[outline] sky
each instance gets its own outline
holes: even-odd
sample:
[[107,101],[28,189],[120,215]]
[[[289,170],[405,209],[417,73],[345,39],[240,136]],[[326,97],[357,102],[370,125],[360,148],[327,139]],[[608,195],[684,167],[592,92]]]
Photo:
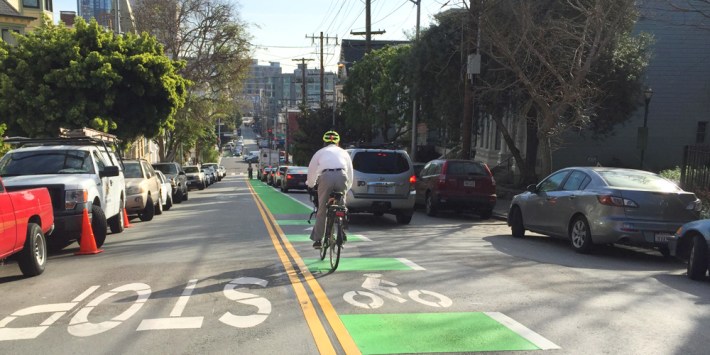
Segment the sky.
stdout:
[[[298,63],[292,59],[305,58],[315,59],[307,63],[310,69],[319,65],[320,40],[308,37],[319,37],[321,31],[325,37],[331,37],[324,46],[324,66],[326,71],[336,71],[340,48],[337,44],[343,39],[365,39],[360,35],[352,35],[350,31],[365,32],[365,0],[232,0],[237,6],[240,19],[247,24],[254,48],[253,58],[266,66],[270,62],[279,62],[284,72],[291,72],[296,68]],[[371,31],[386,31],[381,35],[373,35],[372,40],[406,40],[410,34],[413,38],[415,32],[417,11],[415,3],[410,0],[371,0]],[[432,21],[433,15],[453,6],[461,7],[461,0],[421,0],[420,28],[427,28]],[[77,0],[54,0],[55,21],[60,11],[77,11]]]

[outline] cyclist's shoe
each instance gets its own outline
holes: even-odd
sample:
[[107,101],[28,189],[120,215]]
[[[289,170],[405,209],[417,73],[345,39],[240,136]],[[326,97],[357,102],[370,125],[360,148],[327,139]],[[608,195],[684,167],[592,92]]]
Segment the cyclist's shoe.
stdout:
[[343,233],[343,242],[347,242],[347,234],[345,233]]
[[313,244],[313,248],[316,249],[321,249],[321,241],[315,241]]

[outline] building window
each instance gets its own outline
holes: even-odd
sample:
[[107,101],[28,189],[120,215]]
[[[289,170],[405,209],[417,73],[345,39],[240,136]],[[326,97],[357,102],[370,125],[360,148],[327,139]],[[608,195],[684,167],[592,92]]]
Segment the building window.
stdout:
[[706,134],[708,121],[701,121],[697,123],[696,140],[696,144],[701,144],[705,143],[706,139]]
[[24,7],[33,8],[39,8],[39,0],[23,0],[23,5]]
[[44,0],[45,9],[44,10],[52,12],[53,10],[52,0]]

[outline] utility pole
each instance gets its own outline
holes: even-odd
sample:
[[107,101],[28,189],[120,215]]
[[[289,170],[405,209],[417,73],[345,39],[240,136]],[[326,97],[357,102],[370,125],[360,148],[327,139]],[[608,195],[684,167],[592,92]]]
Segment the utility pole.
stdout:
[[[466,53],[468,53],[466,60],[466,72],[464,76],[464,98],[462,130],[462,150],[461,154],[463,159],[471,159],[471,146],[473,134],[475,134],[475,126],[472,121],[477,118],[473,112],[476,111],[474,102],[475,98],[474,88],[476,75],[480,73],[480,26],[481,12],[483,8],[480,4],[480,0],[470,0],[470,4],[471,18],[475,19],[475,38],[473,30],[469,32],[463,29],[462,34],[462,41],[466,40]],[[468,45],[473,41],[475,44],[475,52],[470,54]]]
[[[417,110],[418,112],[416,92],[412,89],[413,94],[412,115],[412,121],[411,150],[410,154],[413,162],[416,162],[417,132]],[[415,44],[419,42],[420,22],[420,16],[421,0],[409,0],[417,5],[416,31]]]
[[375,31],[376,32],[371,31],[371,0],[366,0],[366,32],[355,32],[351,31],[351,35],[365,35],[366,39],[366,53],[369,53],[371,50],[371,38],[372,34],[382,34],[387,33],[383,30]]
[[[323,32],[320,32],[320,65],[321,63],[320,70],[320,107],[323,108],[325,107],[325,101],[324,78],[324,39],[326,42],[331,39],[335,40],[337,46],[337,37],[332,37],[326,36],[324,37]],[[306,35],[306,38],[310,38],[310,39],[314,40],[319,37],[314,36],[310,36]]]
[[307,106],[307,101],[306,80],[306,61],[311,61],[314,59],[300,58],[298,59],[293,59],[293,61],[301,61],[302,79],[302,110],[305,110]]
[[[366,39],[366,48],[365,55],[371,51],[371,38],[372,34],[383,34],[386,32],[383,30],[372,32],[371,29],[371,0],[366,0],[366,32],[355,32],[351,31],[351,35],[365,35]],[[365,112],[369,116],[370,107],[371,83],[368,78],[368,81],[365,86],[364,99]],[[372,134],[367,138],[372,140]],[[371,126],[371,131],[373,131],[372,128]]]

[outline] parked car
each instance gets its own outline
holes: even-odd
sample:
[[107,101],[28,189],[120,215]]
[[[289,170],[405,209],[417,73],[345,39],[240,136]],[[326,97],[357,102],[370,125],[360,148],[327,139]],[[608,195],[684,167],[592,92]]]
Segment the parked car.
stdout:
[[398,223],[403,224],[409,224],[413,215],[415,200],[415,184],[416,178],[414,174],[413,165],[409,156],[405,150],[385,148],[380,149],[364,148],[352,148],[347,150],[351,157],[353,164],[354,181],[351,188],[348,192],[346,203],[348,210],[352,213],[368,212],[380,216],[386,213],[395,215]]
[[207,185],[206,177],[198,165],[191,165],[189,166],[184,166],[183,169],[185,171],[187,179],[187,184],[189,188],[197,188],[202,191]]
[[218,170],[222,177],[222,178],[226,177],[227,174],[226,167],[219,165]]
[[435,216],[439,210],[452,209],[458,212],[465,210],[471,210],[483,219],[490,219],[497,200],[495,180],[486,164],[469,160],[449,159],[436,159],[426,164],[416,179],[416,200],[418,204],[424,205],[427,215]]
[[187,185],[187,177],[181,165],[176,162],[165,162],[161,163],[152,163],[153,168],[162,172],[170,182],[172,199],[174,203],[180,203],[184,200],[188,200],[189,189]]
[[278,167],[272,167],[268,170],[267,175],[267,181],[266,181],[268,185],[274,186],[275,176],[278,169]]
[[679,258],[687,261],[687,276],[693,280],[700,280],[704,279],[708,271],[710,250],[710,219],[703,219],[689,222],[680,227],[669,240],[669,248],[670,254]]
[[291,189],[295,189],[306,190],[307,188],[306,182],[308,170],[308,168],[303,166],[288,166],[281,181],[280,186],[282,192],[287,192]]
[[273,185],[280,188],[281,186],[282,180],[284,179],[285,173],[288,167],[287,165],[282,165],[278,166],[274,174],[274,181]]
[[219,165],[216,163],[206,163],[202,164],[203,169],[204,168],[208,168],[212,169],[212,173],[214,174],[214,182],[220,181],[222,180],[222,176],[220,171],[219,170]]
[[170,181],[167,178],[161,171],[157,170],[156,169],[156,173],[161,184],[161,191],[160,200],[162,205],[162,209],[165,211],[169,210],[173,206],[173,201],[171,192],[172,188]]
[[6,139],[5,143],[11,143],[15,148],[6,153],[0,160],[0,175],[7,190],[12,191],[30,188],[46,187],[50,194],[54,211],[55,230],[47,241],[49,249],[60,249],[81,238],[84,207],[88,210],[96,245],[101,248],[107,236],[107,225],[113,233],[120,233],[124,230],[125,182],[120,161],[109,146],[110,144],[99,139],[86,137],[69,138],[32,139],[18,138]]
[[47,259],[47,245],[46,238],[54,228],[54,219],[52,203],[49,193],[46,187],[19,190],[11,192],[6,190],[0,177],[0,226],[0,262],[14,254],[21,271],[26,276],[36,276],[44,272]]
[[201,170],[205,176],[206,184],[206,186],[210,186],[216,182],[216,180],[214,175],[210,168],[202,167]]
[[160,199],[162,186],[155,171],[149,163],[142,158],[137,160],[124,160],[124,171],[126,183],[126,210],[129,215],[138,215],[141,221],[149,221],[153,219],[154,215],[162,214],[162,204]]
[[685,191],[672,182],[656,174],[641,170],[601,167],[570,167],[555,172],[537,184],[528,186],[526,192],[516,195],[512,200],[508,215],[508,223],[515,238],[524,237],[526,230],[569,240],[574,250],[581,253],[590,252],[594,244],[607,244],[618,243],[655,248],[665,256],[670,255],[669,241],[676,230],[685,223],[698,219],[701,203],[694,193]]
[[271,166],[266,166],[261,170],[259,175],[258,176],[258,177],[261,181],[266,182],[268,181],[268,176],[272,168]]

